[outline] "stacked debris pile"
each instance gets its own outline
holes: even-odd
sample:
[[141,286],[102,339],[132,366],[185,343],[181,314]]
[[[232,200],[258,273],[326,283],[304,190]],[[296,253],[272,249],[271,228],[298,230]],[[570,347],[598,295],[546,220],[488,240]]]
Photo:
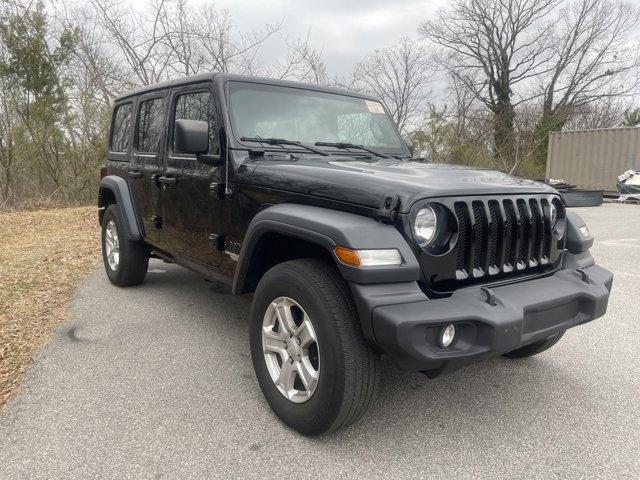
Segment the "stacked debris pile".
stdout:
[[631,202],[635,203],[640,202],[640,171],[636,171],[630,169],[618,177],[617,183],[616,184],[620,195],[619,202]]

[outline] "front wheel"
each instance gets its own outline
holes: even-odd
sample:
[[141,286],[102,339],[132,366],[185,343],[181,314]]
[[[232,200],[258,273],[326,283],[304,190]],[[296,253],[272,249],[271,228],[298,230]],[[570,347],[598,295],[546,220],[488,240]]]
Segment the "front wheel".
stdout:
[[563,331],[546,339],[526,345],[520,348],[504,354],[505,357],[516,359],[525,358],[533,356],[543,352],[549,349],[557,343],[561,339],[565,332]]
[[306,259],[283,262],[270,269],[261,280],[254,295],[251,311],[250,341],[253,364],[259,384],[271,408],[283,422],[300,433],[314,435],[336,430],[352,423],[362,416],[370,405],[378,387],[380,372],[378,357],[364,339],[354,305],[348,287],[333,265],[317,260]]
[[112,284],[122,287],[137,285],[143,282],[147,272],[149,259],[149,254],[147,249],[141,242],[133,241],[127,238],[124,228],[124,218],[117,204],[112,204],[105,211],[102,224],[102,250],[104,266],[108,277]]

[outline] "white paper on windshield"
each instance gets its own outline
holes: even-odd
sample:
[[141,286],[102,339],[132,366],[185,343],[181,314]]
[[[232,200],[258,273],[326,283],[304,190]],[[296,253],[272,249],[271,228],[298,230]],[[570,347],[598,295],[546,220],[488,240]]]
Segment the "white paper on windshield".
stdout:
[[369,100],[365,100],[365,103],[369,112],[379,114],[385,114],[384,109],[382,105],[378,102]]

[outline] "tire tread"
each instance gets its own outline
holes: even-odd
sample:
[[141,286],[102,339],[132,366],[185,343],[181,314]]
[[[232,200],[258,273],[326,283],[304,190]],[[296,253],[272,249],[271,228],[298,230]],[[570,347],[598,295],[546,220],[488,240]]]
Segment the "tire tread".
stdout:
[[286,268],[295,268],[303,275],[308,277],[322,294],[331,313],[336,322],[337,332],[340,339],[345,360],[344,368],[345,388],[341,409],[332,425],[326,432],[334,431],[345,427],[360,419],[370,406],[379,386],[379,360],[371,348],[365,342],[351,295],[345,281],[339,275],[334,266],[320,260],[312,259],[304,259],[287,262]]
[[[301,423],[297,420],[289,425],[303,434],[314,435],[331,432],[345,427],[360,419],[371,405],[378,389],[380,375],[379,358],[365,339],[349,287],[333,264],[319,259],[297,259],[280,263],[269,270],[261,280],[254,296],[254,306],[257,298],[261,298],[263,289],[269,289],[268,285],[283,285],[275,282],[294,282],[302,286],[307,290],[311,289],[316,302],[320,302],[333,339],[332,348],[335,355],[342,360],[333,366],[335,395],[324,412]],[[258,342],[257,337],[252,336],[252,353],[255,362],[260,356],[255,349]],[[257,322],[262,314],[252,308],[252,322]],[[281,415],[282,420],[288,421]]]
[[111,271],[104,256],[104,245],[102,246],[103,252],[103,259],[109,280],[115,285],[121,287],[135,286],[143,282],[147,274],[149,259],[149,253],[147,248],[142,242],[129,240],[125,235],[124,230],[124,220],[118,204],[111,204],[108,207],[103,218],[103,237],[107,222],[111,219],[115,221],[120,243],[120,263],[118,272]]

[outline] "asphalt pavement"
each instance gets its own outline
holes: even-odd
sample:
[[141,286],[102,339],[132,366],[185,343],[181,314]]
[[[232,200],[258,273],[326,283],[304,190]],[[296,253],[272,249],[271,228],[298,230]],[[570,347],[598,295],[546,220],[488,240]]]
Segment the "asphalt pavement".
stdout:
[[72,317],[36,359],[18,394],[0,414],[0,479],[73,478],[163,479],[168,478],[316,478],[638,478],[640,465],[640,206],[607,204],[593,209],[575,209],[586,219],[597,240],[592,251],[598,263],[615,272],[614,287],[606,317],[569,331],[556,347],[536,357],[518,362],[499,357],[432,380],[418,373],[400,372],[385,361],[379,397],[364,419],[344,431],[318,438],[305,438],[282,425],[266,405],[253,373],[248,340],[249,298],[231,296],[228,290],[175,266],[153,261],[145,284],[124,290],[109,285],[101,266],[81,285],[71,305]]

